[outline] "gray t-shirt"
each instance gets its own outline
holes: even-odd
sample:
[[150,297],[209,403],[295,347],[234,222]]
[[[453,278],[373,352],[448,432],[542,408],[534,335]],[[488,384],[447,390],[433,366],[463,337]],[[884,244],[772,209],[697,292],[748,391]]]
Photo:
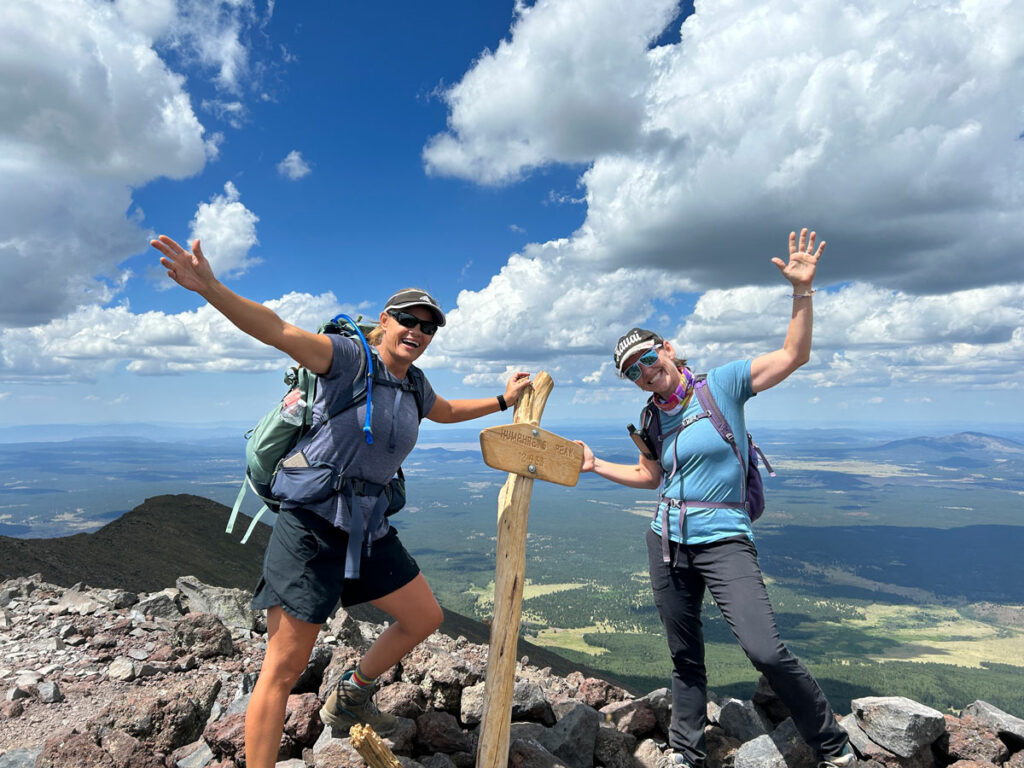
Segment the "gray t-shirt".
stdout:
[[[372,428],[374,443],[367,444],[362,430],[366,414],[366,401],[346,410],[318,428],[335,398],[348,396],[365,355],[360,342],[341,335],[330,335],[334,350],[330,371],[319,378],[313,409],[315,434],[299,444],[310,465],[331,464],[347,478],[358,478],[383,485],[391,479],[414,446],[418,436],[419,414],[414,393],[395,387],[376,385],[372,391]],[[314,512],[341,528],[349,530],[352,511],[348,509],[343,494],[336,494],[320,502],[299,504],[283,498],[281,505],[284,509],[301,507]],[[436,400],[436,395],[424,375],[423,414],[429,413]],[[368,519],[376,499],[356,497],[363,509],[364,519]],[[387,533],[389,524],[385,518],[376,530],[368,532],[372,541]],[[401,382],[383,364],[378,355],[380,376],[391,382]],[[398,405],[397,420],[394,415],[396,401]]]

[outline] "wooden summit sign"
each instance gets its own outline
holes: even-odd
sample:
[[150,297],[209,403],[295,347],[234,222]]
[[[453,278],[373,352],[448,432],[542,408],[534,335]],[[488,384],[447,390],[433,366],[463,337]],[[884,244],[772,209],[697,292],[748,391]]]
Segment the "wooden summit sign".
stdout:
[[577,484],[583,457],[583,448],[575,443],[538,427],[531,423],[514,423],[510,425],[493,427],[483,430],[480,435],[480,442],[484,460],[488,466],[529,478],[534,478],[572,487]]
[[525,571],[525,550],[530,501],[534,478],[571,486],[576,485],[583,459],[583,447],[539,427],[539,422],[553,385],[551,377],[543,371],[537,375],[516,406],[512,425],[489,428],[480,433],[482,455],[489,467],[511,472],[498,497],[498,521],[494,600],[484,702],[476,764],[477,768],[506,768],[508,762],[512,701],[514,688],[517,645]]

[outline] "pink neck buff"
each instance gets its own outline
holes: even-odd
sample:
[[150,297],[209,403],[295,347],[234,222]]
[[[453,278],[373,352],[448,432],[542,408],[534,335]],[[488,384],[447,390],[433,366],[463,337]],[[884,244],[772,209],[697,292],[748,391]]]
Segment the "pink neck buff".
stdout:
[[674,415],[682,411],[688,403],[692,395],[695,381],[692,373],[686,368],[680,368],[681,380],[675,391],[667,398],[663,399],[657,394],[653,394],[653,404],[668,415]]

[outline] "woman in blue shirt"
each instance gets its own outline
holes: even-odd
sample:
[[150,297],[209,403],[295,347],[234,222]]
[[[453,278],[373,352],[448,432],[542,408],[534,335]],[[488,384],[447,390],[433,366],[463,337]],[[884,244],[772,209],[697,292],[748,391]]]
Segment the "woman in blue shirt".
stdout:
[[[662,439],[660,456],[650,459],[641,454],[635,466],[601,461],[585,444],[583,469],[632,488],[656,489],[664,482],[663,500],[647,534],[651,582],[656,604],[666,630],[673,663],[673,698],[670,748],[661,756],[660,767],[704,768],[707,683],[700,615],[705,589],[709,590],[749,659],[767,678],[773,690],[788,707],[803,738],[816,751],[823,768],[843,768],[854,764],[844,732],[837,726],[832,709],[814,678],[780,640],[752,540],[751,520],[742,505],[745,473],[731,446],[724,441],[708,418],[689,421],[705,411],[694,394],[695,379],[671,343],[652,331],[635,327],[617,341],[613,357],[618,373],[653,395],[651,401],[658,408]],[[743,405],[750,397],[781,382],[809,359],[812,334],[812,283],[825,243],[815,246],[816,234],[805,229],[789,235],[789,260],[771,259],[793,287],[793,312],[782,348],[751,360],[735,361],[709,371],[705,382],[734,435],[746,435]]]

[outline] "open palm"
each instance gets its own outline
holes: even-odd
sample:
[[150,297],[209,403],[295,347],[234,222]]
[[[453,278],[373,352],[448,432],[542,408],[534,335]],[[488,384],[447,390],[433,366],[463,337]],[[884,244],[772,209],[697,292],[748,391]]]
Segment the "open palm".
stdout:
[[149,243],[164,255],[160,259],[160,264],[167,269],[167,275],[184,288],[201,293],[203,289],[208,287],[215,279],[210,264],[203,254],[198,239],[193,240],[191,253],[169,237],[162,235]]
[[825,248],[825,241],[821,241],[815,249],[816,233],[803,228],[800,233],[798,242],[796,232],[791,232],[789,236],[789,259],[788,263],[777,257],[771,260],[779,268],[785,278],[797,289],[809,288],[815,275],[818,262]]

